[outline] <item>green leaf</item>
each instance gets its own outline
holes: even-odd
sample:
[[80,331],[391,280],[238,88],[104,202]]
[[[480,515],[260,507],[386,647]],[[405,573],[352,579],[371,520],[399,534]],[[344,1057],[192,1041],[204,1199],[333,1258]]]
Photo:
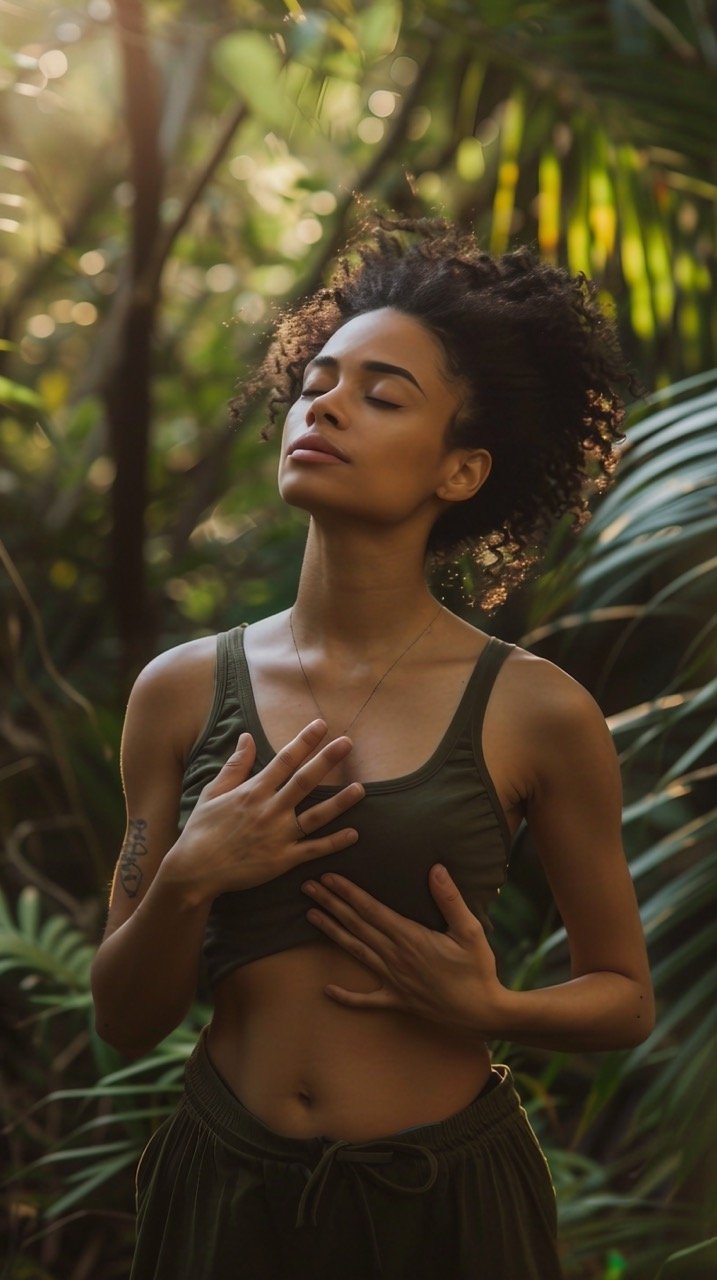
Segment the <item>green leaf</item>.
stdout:
[[128,1153],[103,1162],[99,1167],[91,1166],[86,1172],[86,1176],[73,1189],[50,1204],[45,1210],[44,1217],[49,1222],[53,1221],[75,1205],[87,1200],[90,1194],[123,1170],[136,1164],[136,1152],[132,1150]]
[[12,381],[4,376],[0,376],[0,403],[12,408],[18,406],[40,410],[44,410],[44,402],[41,396],[31,389]]

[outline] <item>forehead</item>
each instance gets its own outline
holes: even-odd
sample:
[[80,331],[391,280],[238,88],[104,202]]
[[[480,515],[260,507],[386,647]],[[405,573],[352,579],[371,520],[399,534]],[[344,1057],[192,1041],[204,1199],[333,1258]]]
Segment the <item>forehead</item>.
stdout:
[[334,332],[318,354],[327,355],[348,363],[369,360],[381,360],[402,366],[415,375],[424,389],[445,390],[445,380],[442,374],[443,354],[440,342],[429,333],[419,321],[391,308],[383,308],[354,317]]

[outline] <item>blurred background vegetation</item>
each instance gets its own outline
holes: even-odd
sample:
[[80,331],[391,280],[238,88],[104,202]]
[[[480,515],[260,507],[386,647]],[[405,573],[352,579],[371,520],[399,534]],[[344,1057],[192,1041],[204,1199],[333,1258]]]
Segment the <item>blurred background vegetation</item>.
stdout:
[[[496,1044],[496,1057],[510,1062],[557,1181],[564,1266],[569,1280],[636,1280],[716,1274],[717,1147],[716,700],[717,336],[715,298],[717,163],[717,16],[711,0],[421,0],[327,0],[319,7],[293,0],[69,0],[0,0],[0,648],[0,826],[2,833],[0,928],[3,1279],[80,1280],[126,1276],[132,1244],[134,1164],[153,1127],[175,1103],[184,1062],[208,1013],[204,989],[184,1024],[150,1056],[128,1066],[93,1033],[88,964],[103,927],[107,888],[125,826],[117,756],[127,693],[140,667],[160,649],[286,608],[293,598],[305,532],[304,515],[280,506],[275,489],[276,445],[259,440],[265,406],[253,404],[239,430],[230,428],[226,401],[261,357],[275,312],[321,283],[362,212],[359,196],[400,213],[451,216],[497,253],[527,242],[549,260],[596,279],[647,394],[631,407],[619,480],[578,540],[560,526],[541,572],[489,618],[469,606],[455,581],[434,583],[447,604],[478,625],[558,662],[592,691],[607,716],[623,766],[626,845],[653,965],[659,1026],[633,1051],[565,1056]],[[504,980],[520,987],[559,981],[568,974],[565,938],[528,839],[519,837],[496,915],[496,948]]]

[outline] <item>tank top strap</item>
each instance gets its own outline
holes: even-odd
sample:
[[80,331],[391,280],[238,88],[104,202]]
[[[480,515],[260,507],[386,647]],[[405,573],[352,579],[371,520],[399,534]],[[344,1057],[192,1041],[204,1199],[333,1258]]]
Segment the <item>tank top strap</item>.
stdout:
[[506,851],[510,850],[512,838],[502,806],[486,764],[482,742],[482,733],[486,707],[498,673],[506,659],[517,648],[515,644],[503,641],[496,637],[491,637],[488,645],[481,658],[477,675],[477,685],[472,703],[471,731],[473,754],[476,766],[490,799],[504,839]]
[[476,675],[476,682],[472,702],[473,720],[474,726],[481,726],[488,701],[497,675],[505,660],[517,646],[492,635],[481,657]]
[[241,697],[240,665],[241,641],[246,623],[243,623],[219,634],[218,639],[217,658],[218,666],[223,669],[226,695],[234,700]]
[[185,761],[185,773],[189,770],[199,753],[224,717],[237,707],[239,690],[234,652],[234,643],[232,631],[217,632],[216,641],[216,659],[212,702],[202,729],[190,749]]

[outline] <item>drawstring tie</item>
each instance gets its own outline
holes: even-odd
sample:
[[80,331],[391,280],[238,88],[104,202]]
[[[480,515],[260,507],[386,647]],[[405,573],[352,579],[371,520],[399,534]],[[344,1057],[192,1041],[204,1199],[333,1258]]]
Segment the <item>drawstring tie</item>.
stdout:
[[427,1192],[434,1184],[438,1175],[438,1162],[433,1152],[427,1146],[393,1141],[390,1149],[379,1150],[371,1149],[378,1145],[386,1146],[385,1138],[361,1143],[351,1143],[345,1140],[338,1140],[326,1149],[307,1181],[300,1199],[296,1222],[297,1229],[304,1224],[311,1197],[314,1192],[311,1208],[311,1222],[316,1227],[318,1204],[335,1161],[348,1163],[359,1189],[368,1220],[374,1255],[379,1273],[383,1275],[382,1262],[372,1216],[359,1171],[354,1166],[358,1164],[366,1166],[391,1162],[396,1151],[403,1150],[414,1156],[423,1156],[428,1161],[430,1172],[426,1182],[416,1186],[407,1186],[389,1179],[368,1166],[365,1171],[376,1181],[400,1193],[417,1194]]

